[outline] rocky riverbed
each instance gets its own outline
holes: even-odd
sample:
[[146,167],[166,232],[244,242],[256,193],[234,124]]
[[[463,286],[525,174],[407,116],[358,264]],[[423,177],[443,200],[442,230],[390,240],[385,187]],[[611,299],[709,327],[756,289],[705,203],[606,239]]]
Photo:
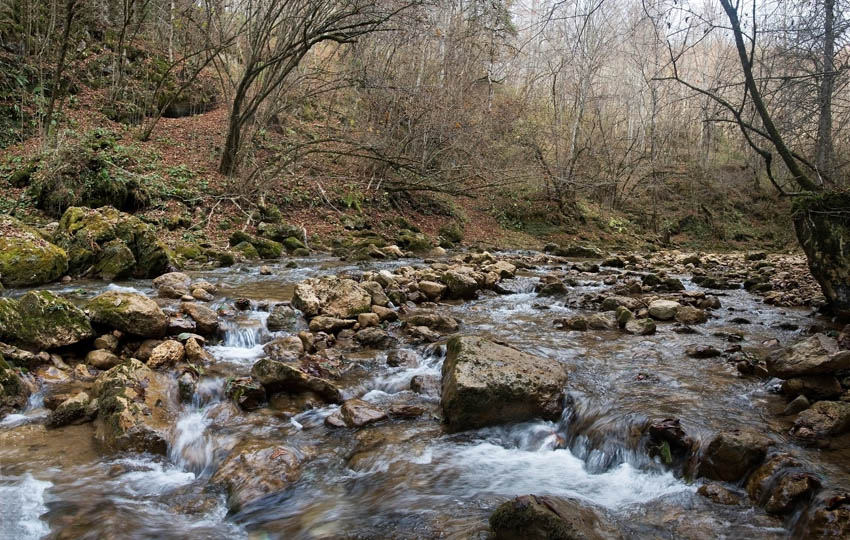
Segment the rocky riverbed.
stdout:
[[845,537],[850,533],[850,377],[850,339],[840,326],[813,311],[823,302],[800,257],[762,254],[705,255],[667,252],[646,256],[555,248],[547,252],[451,253],[423,261],[383,247],[401,258],[352,264],[324,255],[114,282],[77,280],[34,289],[7,289],[0,300],[0,495],[0,538],[730,538]]

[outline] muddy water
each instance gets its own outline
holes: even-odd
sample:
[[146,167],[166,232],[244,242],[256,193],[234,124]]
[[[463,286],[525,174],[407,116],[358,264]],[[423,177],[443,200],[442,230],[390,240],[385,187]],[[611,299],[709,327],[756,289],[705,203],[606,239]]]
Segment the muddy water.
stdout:
[[[294,283],[315,275],[363,270],[316,258],[300,269],[273,268],[273,276],[259,276],[256,268],[240,268],[195,274],[220,285],[219,304],[240,297],[250,298],[257,308],[226,321],[223,339],[211,349],[218,362],[203,376],[193,402],[185,405],[174,427],[168,456],[104,454],[96,445],[89,424],[48,432],[43,425],[45,414],[37,395],[23,414],[6,417],[0,428],[0,538],[424,538],[486,538],[488,513],[509,497],[530,493],[577,497],[601,507],[636,537],[679,538],[785,538],[788,524],[752,508],[715,506],[694,493],[700,484],[676,477],[642,450],[634,436],[649,418],[678,417],[689,436],[704,440],[716,432],[742,426],[768,433],[779,447],[794,452],[822,474],[827,484],[850,485],[843,452],[823,453],[798,447],[785,437],[788,422],[774,417],[785,401],[771,392],[771,382],[740,378],[733,366],[720,359],[696,360],[685,357],[684,349],[695,342],[723,349],[731,345],[721,333],[742,333],[744,350],[758,353],[764,341],[775,338],[789,344],[816,321],[804,310],[768,307],[741,290],[721,296],[722,307],[697,335],[679,335],[662,323],[656,336],[640,337],[611,332],[566,332],[553,328],[552,319],[582,313],[560,301],[539,298],[531,291],[545,267],[504,284],[517,294],[485,297],[474,302],[441,307],[462,321],[464,332],[488,335],[529,351],[559,359],[571,369],[568,404],[560,422],[532,422],[451,435],[441,432],[437,399],[424,400],[407,389],[413,375],[439,375],[444,351],[438,346],[403,345],[417,353],[417,367],[387,368],[383,352],[352,353],[342,387],[346,397],[358,396],[384,406],[414,400],[430,411],[416,420],[394,420],[356,431],[328,429],[323,422],[334,406],[293,414],[270,408],[245,414],[227,402],[222,394],[226,377],[246,374],[262,353],[262,344],[276,336],[265,329],[264,302],[289,299]],[[244,438],[260,438],[299,449],[307,457],[300,479],[288,489],[230,514],[223,494],[211,487],[210,479],[230,449]],[[56,289],[83,299],[108,288],[127,287],[150,293],[150,282],[137,281],[119,284],[79,283]],[[602,288],[590,274],[570,294],[568,301]],[[735,317],[746,317],[752,324],[731,324]],[[794,324],[802,330],[782,330],[779,324]]]

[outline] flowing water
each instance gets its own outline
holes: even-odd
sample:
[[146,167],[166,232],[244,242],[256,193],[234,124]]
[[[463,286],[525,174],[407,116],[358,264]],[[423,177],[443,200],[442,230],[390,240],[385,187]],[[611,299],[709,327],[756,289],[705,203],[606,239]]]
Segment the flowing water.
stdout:
[[[795,452],[832,484],[849,485],[844,452],[823,453],[795,446],[785,435],[790,421],[777,416],[785,401],[773,393],[771,381],[741,378],[733,366],[720,359],[687,359],[683,350],[694,342],[726,349],[729,332],[743,334],[742,349],[757,353],[767,339],[789,344],[816,321],[805,310],[769,307],[742,290],[721,295],[722,307],[697,335],[679,335],[662,323],[654,336],[629,336],[613,331],[568,332],[553,328],[552,319],[582,313],[571,306],[579,295],[602,290],[598,277],[588,276],[563,302],[539,298],[531,291],[546,267],[503,284],[516,293],[440,307],[462,321],[462,332],[487,335],[528,351],[560,360],[571,369],[567,405],[559,422],[537,421],[448,435],[440,428],[438,399],[414,395],[408,388],[414,375],[439,376],[445,350],[441,346],[402,344],[416,354],[417,366],[392,368],[385,364],[386,352],[353,353],[342,384],[345,397],[359,397],[383,406],[414,401],[429,412],[415,420],[392,420],[355,431],[326,428],[323,420],[337,409],[329,406],[293,414],[272,407],[248,413],[237,410],[222,394],[227,377],[246,375],[262,353],[262,344],[277,336],[265,329],[267,303],[289,299],[295,283],[309,276],[363,270],[317,258],[301,269],[274,268],[273,276],[259,276],[254,268],[220,270],[193,275],[220,284],[218,307],[236,298],[250,298],[253,309],[226,319],[222,341],[209,348],[218,362],[201,377],[193,402],[185,404],[174,427],[168,455],[106,454],[95,444],[91,424],[48,431],[43,426],[45,413],[37,394],[23,413],[5,417],[0,426],[0,538],[288,538],[487,538],[487,515],[507,498],[530,493],[575,497],[601,507],[637,538],[785,538],[790,525],[748,506],[720,507],[695,494],[698,484],[675,476],[639,446],[638,434],[650,418],[679,417],[686,432],[699,441],[737,426],[768,433],[779,447]],[[289,488],[229,514],[224,494],[211,487],[210,479],[233,446],[245,438],[259,438],[302,450],[307,457],[300,478]],[[83,299],[117,285],[89,282],[55,289]],[[136,281],[119,285],[150,293],[150,282]],[[752,324],[732,324],[735,317],[746,317]]]

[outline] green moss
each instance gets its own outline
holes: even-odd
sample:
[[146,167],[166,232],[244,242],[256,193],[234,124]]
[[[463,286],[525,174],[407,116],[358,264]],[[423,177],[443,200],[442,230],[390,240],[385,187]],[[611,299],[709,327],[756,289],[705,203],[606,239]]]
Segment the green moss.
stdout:
[[68,269],[68,257],[66,252],[59,247],[43,239],[35,229],[26,226],[10,216],[0,216],[0,281],[3,285],[11,287],[37,285],[53,281],[64,275]]
[[229,240],[229,244],[233,247],[244,242],[252,243],[252,236],[242,231],[236,231],[231,234]]
[[283,240],[283,244],[287,252],[291,252],[297,249],[302,248],[306,248],[303,242],[297,238],[291,236]]
[[234,251],[241,254],[245,259],[252,260],[260,258],[258,253],[254,245],[246,241],[243,241],[232,247]]
[[442,226],[438,231],[440,236],[452,244],[457,244],[461,242],[463,238],[463,228],[457,223],[450,223]]
[[104,245],[95,269],[104,279],[111,280],[128,276],[132,271],[137,262],[132,252],[122,240],[118,239],[114,239]]
[[430,239],[422,233],[415,233],[411,231],[403,231],[398,234],[397,241],[398,245],[404,249],[416,252],[426,252],[432,249],[433,245]]
[[261,258],[266,259],[273,259],[280,258],[283,253],[284,249],[282,244],[273,240],[257,237],[253,237],[251,241],[252,244]]
[[[60,221],[59,227],[55,237],[57,243],[70,253],[70,271],[77,274],[85,272],[93,265],[99,265],[102,258],[115,259],[104,263],[106,272],[103,276],[109,279],[112,272],[120,271],[119,275],[130,275],[141,278],[157,276],[165,272],[169,265],[173,262],[166,247],[158,238],[156,229],[138,218],[109,207],[90,209],[72,207],[67,210]],[[128,270],[116,267],[117,263],[126,263],[129,259],[128,254],[121,248],[120,243],[109,244],[116,240],[121,241],[135,258],[133,266]]]

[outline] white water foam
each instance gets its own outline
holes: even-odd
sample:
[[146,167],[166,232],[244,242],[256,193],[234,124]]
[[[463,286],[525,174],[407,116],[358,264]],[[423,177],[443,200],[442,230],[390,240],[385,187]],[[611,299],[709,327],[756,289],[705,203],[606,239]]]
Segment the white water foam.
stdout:
[[450,444],[434,451],[437,471],[452,484],[449,489],[466,493],[471,497],[489,494],[509,497],[530,493],[580,498],[608,508],[615,509],[652,500],[670,494],[694,491],[695,487],[686,485],[668,472],[661,474],[640,471],[626,462],[598,475],[589,473],[584,462],[565,449],[532,451],[500,446],[484,442],[470,445]]
[[14,540],[33,540],[41,538],[50,532],[48,525],[39,517],[47,511],[44,497],[45,491],[53,485],[49,482],[36,479],[28,473],[18,478],[8,478],[0,477],[0,538]]

